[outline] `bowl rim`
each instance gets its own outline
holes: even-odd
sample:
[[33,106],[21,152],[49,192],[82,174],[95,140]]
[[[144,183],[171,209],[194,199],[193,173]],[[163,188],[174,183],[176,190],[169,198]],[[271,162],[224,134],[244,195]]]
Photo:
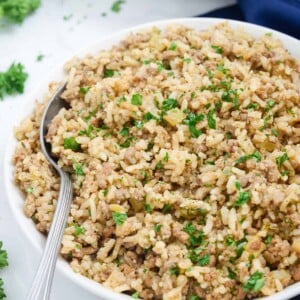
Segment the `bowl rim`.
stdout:
[[[83,47],[79,50],[59,60],[57,64],[48,74],[46,78],[37,83],[37,87],[30,92],[25,98],[24,104],[21,105],[19,110],[14,119],[12,128],[9,128],[10,132],[3,158],[3,171],[5,199],[8,203],[13,215],[24,234],[33,246],[41,253],[45,242],[45,236],[37,230],[34,224],[30,218],[26,217],[23,211],[24,196],[14,182],[13,175],[14,168],[12,162],[12,157],[17,143],[12,129],[17,125],[33,111],[36,99],[41,99],[48,89],[48,84],[52,81],[58,81],[62,80],[64,76],[63,67],[64,63],[74,56],[82,57],[88,54],[94,54],[104,49],[109,49],[113,45],[118,43],[131,33],[154,27],[158,27],[162,29],[171,24],[178,24],[197,29],[204,29],[221,22],[228,22],[230,26],[237,28],[241,27],[247,32],[257,37],[269,32],[271,32],[275,38],[281,39],[284,46],[290,50],[293,56],[300,60],[300,54],[296,55],[296,50],[300,45],[300,41],[295,38],[267,27],[229,19],[215,18],[174,18],[157,21],[154,21],[127,28],[100,39],[96,42],[90,45]],[[57,269],[66,277],[82,288],[97,296],[112,300],[131,299],[131,297],[124,294],[117,293],[90,279],[82,275],[75,273],[67,262],[63,258],[59,257],[57,265]],[[273,295],[263,298],[270,300],[277,300],[286,299],[300,294],[300,281]]]

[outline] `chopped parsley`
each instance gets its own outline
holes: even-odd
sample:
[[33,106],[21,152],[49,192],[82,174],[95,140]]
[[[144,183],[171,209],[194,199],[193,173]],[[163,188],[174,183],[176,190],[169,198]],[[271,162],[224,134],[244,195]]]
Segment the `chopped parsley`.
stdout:
[[251,193],[248,191],[240,191],[238,195],[238,197],[234,204],[234,207],[239,207],[248,202],[251,198]]
[[162,209],[162,213],[165,214],[169,213],[171,211],[172,205],[169,203],[166,204],[165,203]]
[[123,0],[118,0],[114,2],[111,7],[111,11],[117,13],[121,11],[121,7],[123,3],[124,5],[125,1]]
[[288,160],[289,160],[289,158],[287,154],[288,153],[284,153],[284,154],[278,157],[276,157],[276,163],[278,167],[282,167],[283,164]]
[[200,298],[196,295],[192,295],[187,299],[190,300],[200,300]]
[[270,244],[273,238],[273,236],[269,235],[267,235],[264,241],[266,245],[267,244]]
[[216,53],[221,54],[223,53],[223,49],[220,47],[216,45],[212,45],[211,48],[215,50]]
[[151,112],[147,112],[143,117],[144,121],[149,121],[153,119],[155,120],[158,118],[154,116]]
[[235,279],[237,275],[231,268],[226,269],[228,270],[228,277],[231,279]]
[[120,130],[119,134],[123,137],[127,136],[129,133],[129,128],[128,127],[124,127]]
[[247,108],[245,109],[257,109],[259,107],[258,103],[253,102],[255,103],[251,103],[245,107]]
[[118,225],[122,225],[125,221],[127,219],[127,215],[126,213],[114,212],[112,214],[113,219],[117,226]]
[[201,245],[203,243],[204,239],[204,235],[203,231],[197,230],[192,223],[191,221],[184,226],[183,231],[189,234],[189,247],[197,247]]
[[81,92],[84,96],[90,89],[90,87],[80,87],[80,94]]
[[260,162],[261,160],[261,154],[257,151],[259,150],[255,150],[252,154],[248,155],[246,155],[242,156],[235,161],[236,164],[244,163],[245,162],[249,159],[256,159],[257,162]]
[[[14,63],[10,65],[10,67],[4,72],[0,72],[0,100],[3,99],[3,98],[5,94],[10,95],[16,94],[17,93],[22,94],[24,91],[24,85],[26,80],[28,76],[29,75],[25,72],[24,67],[21,63],[17,63],[17,64]],[[1,10],[1,2],[0,4],[0,12]]]
[[184,124],[188,125],[189,130],[192,137],[194,138],[198,138],[202,133],[202,131],[196,128],[196,124],[201,121],[204,120],[205,116],[202,114],[196,115],[193,113],[191,111],[183,121]]
[[117,104],[119,107],[120,103],[128,101],[126,100],[128,99],[124,96],[123,96],[117,100]]
[[34,11],[41,5],[41,1],[39,0],[1,0],[0,3],[0,19],[4,18],[14,23],[22,23],[25,18]]
[[86,231],[86,229],[85,228],[80,226],[77,224],[75,224],[74,227],[75,228],[74,235],[77,236],[84,234]]
[[201,266],[205,266],[205,265],[209,264],[210,260],[210,254],[206,254],[203,256],[198,258],[197,261],[197,265]]
[[165,162],[168,162],[169,158],[169,156],[168,152],[166,152],[163,159]]
[[73,16],[73,14],[71,14],[63,16],[63,20],[65,21],[69,21]]
[[218,64],[216,68],[216,69],[224,74],[225,74],[230,70],[227,68],[225,68],[223,64]]
[[239,257],[242,255],[242,254],[244,250],[247,243],[247,239],[245,238],[240,239],[239,241],[235,242],[236,250],[235,250],[238,258]]
[[160,224],[154,224],[154,230],[156,233],[160,232],[162,225]]
[[228,89],[230,90],[226,90],[223,92],[221,97],[222,101],[226,102],[230,102],[233,103],[234,108],[237,109],[239,106],[238,99],[238,95],[237,90]]
[[142,105],[142,96],[139,94],[133,94],[131,100],[131,104],[132,104],[137,106]]
[[207,119],[209,128],[214,129],[216,129],[216,121],[214,117],[215,110],[214,112],[213,108],[211,111],[210,109],[207,115]]
[[185,58],[182,60],[186,63],[191,63],[192,59],[191,61],[191,58]]
[[261,290],[265,283],[264,275],[262,272],[256,271],[250,276],[250,277],[243,285],[243,287],[244,291],[249,292],[257,292]]
[[271,130],[272,134],[276,137],[278,137],[279,133],[277,129],[273,128]]
[[235,186],[238,191],[240,191],[241,187],[241,185],[239,181],[235,181]]
[[30,187],[28,187],[26,191],[29,193],[33,193],[34,189],[32,186]]
[[81,176],[85,175],[85,173],[83,169],[83,165],[77,162],[74,162],[73,166],[74,172],[76,176]]
[[80,144],[76,141],[75,137],[66,137],[68,138],[64,138],[64,149],[70,149],[75,152],[80,150],[81,148]]
[[272,109],[276,104],[276,102],[272,99],[271,99],[267,101],[267,104],[265,110],[268,111]]
[[113,77],[116,71],[111,69],[105,69],[104,72],[104,77],[106,78]]
[[3,285],[4,285],[2,278],[0,278],[0,300],[4,299],[5,297],[6,299],[6,296]]
[[0,241],[0,269],[4,268],[4,267],[8,266],[8,258],[7,251],[2,248],[3,247],[3,243],[4,242]]
[[85,136],[92,137],[92,133],[95,128],[93,125],[89,124],[87,129],[86,130],[82,130],[79,132],[79,136]]
[[178,276],[180,273],[180,269],[177,263],[175,266],[170,268],[169,271],[170,275],[174,275]]
[[137,291],[133,293],[132,296],[133,299],[138,299],[139,297],[139,291],[138,293]]
[[36,62],[37,61],[39,62],[43,60],[45,56],[43,54],[39,54],[36,58]]
[[149,203],[145,203],[144,206],[144,208],[147,213],[151,213],[152,212],[152,208],[150,204]]
[[172,51],[176,50],[177,46],[175,41],[172,41],[170,45],[169,50],[173,50]]
[[178,101],[175,99],[169,98],[167,99],[162,102],[162,107],[160,108],[164,111],[167,111],[172,109],[178,107]]
[[128,148],[129,147],[131,143],[134,138],[135,137],[128,137],[124,142],[120,144],[120,147],[123,148]]
[[141,129],[145,126],[144,125],[143,121],[138,120],[134,120],[134,123],[135,127],[139,128],[137,129]]
[[164,167],[163,166],[161,159],[160,162],[159,160],[155,167],[156,169],[160,170]]
[[149,65],[151,62],[151,60],[144,60],[144,64],[147,65]]

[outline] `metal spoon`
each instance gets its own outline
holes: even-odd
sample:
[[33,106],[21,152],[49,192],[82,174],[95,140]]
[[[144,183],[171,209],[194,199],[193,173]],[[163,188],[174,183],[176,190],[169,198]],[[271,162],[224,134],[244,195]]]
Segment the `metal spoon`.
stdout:
[[55,168],[61,179],[60,186],[59,195],[56,208],[53,219],[47,239],[45,248],[36,274],[33,281],[31,288],[27,297],[27,300],[45,300],[49,299],[56,263],[64,231],[69,213],[72,200],[72,183],[68,174],[59,167],[55,158],[51,156],[51,145],[47,143],[45,137],[47,133],[49,125],[53,118],[57,115],[61,108],[68,107],[68,104],[60,98],[61,93],[66,89],[66,83],[59,87],[46,107],[42,117],[40,128],[40,141],[42,152],[51,165]]

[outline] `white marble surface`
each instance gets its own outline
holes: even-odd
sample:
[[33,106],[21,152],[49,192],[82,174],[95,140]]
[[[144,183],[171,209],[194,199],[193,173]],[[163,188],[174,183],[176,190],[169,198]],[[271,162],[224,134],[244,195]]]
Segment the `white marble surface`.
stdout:
[[[26,299],[26,295],[39,260],[40,255],[23,236],[22,231],[16,223],[8,205],[8,200],[5,195],[3,180],[3,158],[5,150],[5,142],[8,136],[12,135],[14,118],[26,103],[26,99],[31,92],[43,77],[60,61],[65,57],[69,57],[74,53],[88,45],[118,30],[151,21],[169,18],[191,16],[207,12],[212,9],[232,4],[236,0],[143,0],[127,0],[119,13],[115,13],[110,10],[113,0],[42,0],[43,4],[39,10],[27,19],[21,26],[15,25],[0,29],[0,71],[4,70],[14,61],[23,63],[29,75],[26,85],[25,94],[13,97],[6,97],[4,101],[0,101],[0,237],[9,256],[9,267],[1,271],[0,275],[4,280],[7,299],[18,300]],[[56,271],[51,298],[56,300],[65,299],[99,299],[76,286],[61,274]],[[37,63],[36,58],[39,54],[44,54],[44,59]],[[68,21],[63,20],[63,16],[73,15]],[[104,12],[108,14],[104,17],[100,14]]]

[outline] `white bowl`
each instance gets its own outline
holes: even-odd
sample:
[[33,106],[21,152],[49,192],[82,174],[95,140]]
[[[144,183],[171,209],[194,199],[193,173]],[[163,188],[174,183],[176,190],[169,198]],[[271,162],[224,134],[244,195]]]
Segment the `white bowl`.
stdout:
[[[5,187],[9,204],[17,221],[27,237],[31,241],[32,245],[42,252],[45,242],[45,236],[38,232],[32,220],[24,215],[23,210],[24,197],[15,184],[13,178],[13,172],[12,157],[17,143],[11,131],[11,135],[6,146],[7,147],[4,159],[4,163]],[[87,54],[93,54],[102,49],[107,49],[118,43],[130,33],[155,26],[162,29],[171,24],[176,23],[200,30],[206,29],[211,26],[220,22],[225,21],[224,19],[204,18],[184,18],[182,19],[175,19],[159,21],[145,24],[121,31],[108,38],[101,40],[96,44],[86,48],[78,53],[77,56],[83,56]],[[100,297],[100,299],[120,300],[131,298],[125,295],[116,293],[89,279],[81,275],[74,273],[67,262],[60,257],[57,266],[64,275],[83,288]],[[228,20],[229,24],[234,28],[238,28],[242,27],[255,37],[259,37],[268,32],[272,32],[274,37],[280,39],[293,56],[300,60],[300,41],[296,39],[276,31],[263,27],[243,22]],[[47,78],[37,85],[37,89],[28,97],[22,110],[15,120],[14,125],[16,126],[27,116],[32,112],[36,99],[42,100],[43,95],[48,91],[48,83],[52,81],[59,81],[63,79],[65,75],[63,69],[63,61]],[[263,299],[274,300],[280,300],[289,298],[300,294],[300,281],[288,287],[282,291]],[[73,52],[70,59],[74,54]]]

